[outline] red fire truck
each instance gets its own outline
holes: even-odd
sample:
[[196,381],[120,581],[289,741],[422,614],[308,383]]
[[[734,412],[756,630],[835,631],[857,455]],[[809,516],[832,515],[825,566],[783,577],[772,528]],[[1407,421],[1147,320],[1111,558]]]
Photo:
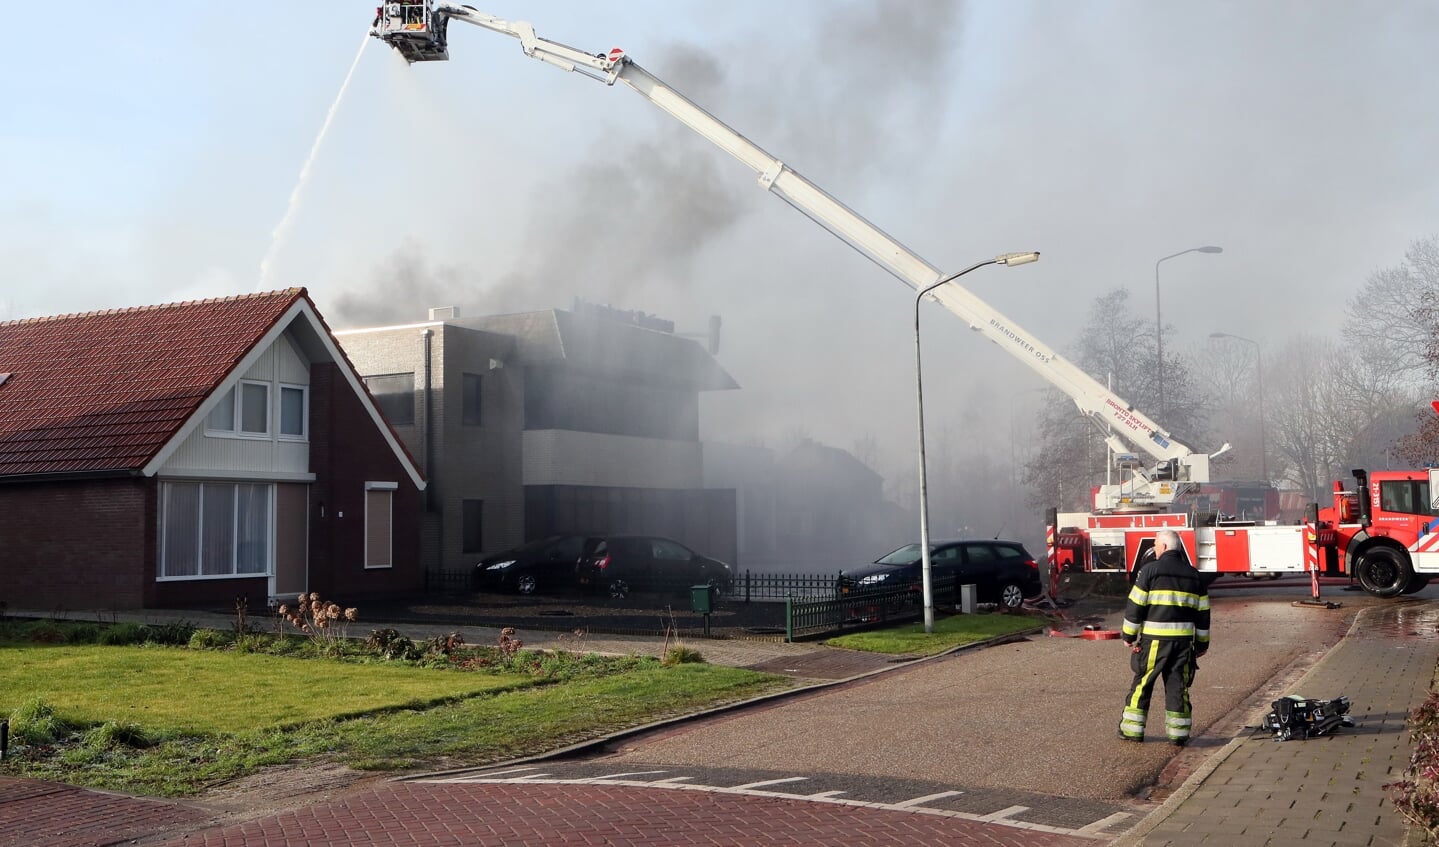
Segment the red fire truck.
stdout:
[[1391,597],[1420,591],[1439,571],[1439,508],[1430,492],[1439,492],[1439,469],[1400,471],[1352,471],[1357,484],[1351,491],[1336,481],[1331,505],[1311,504],[1303,520],[1295,523],[1227,519],[1217,512],[1121,511],[1049,514],[1049,551],[1056,575],[1065,571],[1135,573],[1153,554],[1154,534],[1163,529],[1176,530],[1193,565],[1211,579],[1224,575],[1310,574],[1317,597],[1319,575],[1348,575],[1372,596]]

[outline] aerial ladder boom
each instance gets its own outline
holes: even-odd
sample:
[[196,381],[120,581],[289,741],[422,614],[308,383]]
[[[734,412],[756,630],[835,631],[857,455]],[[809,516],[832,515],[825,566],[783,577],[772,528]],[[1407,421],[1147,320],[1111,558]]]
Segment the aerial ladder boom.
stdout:
[[[531,22],[506,20],[443,0],[428,0],[424,3],[392,3],[381,8],[372,34],[398,50],[410,62],[448,59],[447,23],[455,19],[519,39],[524,54],[567,71],[572,71],[609,85],[623,83],[758,174],[759,186],[779,197],[917,291],[944,279],[944,274],[887,233],[638,65],[620,49],[594,54],[538,37]],[[1096,507],[1168,505],[1187,484],[1209,481],[1208,457],[1174,440],[1156,423],[962,286],[953,282],[935,289],[930,296],[1070,397],[1083,415],[1098,427],[1116,454],[1130,453],[1126,441],[1149,455],[1157,464],[1150,468],[1135,467],[1137,476],[1131,485],[1110,488]],[[416,13],[423,13],[423,28],[415,28]]]

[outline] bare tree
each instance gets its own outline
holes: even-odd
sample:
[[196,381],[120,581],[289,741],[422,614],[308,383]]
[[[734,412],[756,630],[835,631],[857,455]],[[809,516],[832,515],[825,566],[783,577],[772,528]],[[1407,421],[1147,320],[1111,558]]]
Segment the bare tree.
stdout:
[[1344,336],[1354,344],[1362,357],[1370,361],[1378,378],[1415,387],[1425,377],[1435,378],[1439,364],[1439,237],[1432,236],[1412,242],[1401,265],[1373,272],[1348,304]]
[[[1170,432],[1178,441],[1195,446],[1206,441],[1208,409],[1205,395],[1195,383],[1188,357],[1167,344],[1164,365],[1165,408],[1159,411],[1157,340],[1147,317],[1138,316],[1129,308],[1129,292],[1121,287],[1095,299],[1074,349],[1073,362]],[[1054,389],[1037,421],[1039,446],[1033,458],[1025,462],[1023,480],[1031,507],[1059,506],[1064,509],[1084,509],[1090,506],[1090,487],[1106,481],[1109,458],[1103,434],[1077,410],[1071,399]],[[1164,326],[1166,338],[1174,329]]]
[[1214,438],[1231,443],[1233,449],[1218,460],[1212,470],[1215,479],[1263,479],[1267,471],[1271,480],[1281,475],[1279,457],[1264,455],[1270,445],[1261,415],[1264,383],[1270,376],[1258,372],[1263,353],[1250,344],[1217,337],[1195,349],[1192,355],[1195,362],[1199,388],[1211,403],[1210,412],[1216,423]]
[[1412,394],[1386,381],[1387,373],[1369,356],[1344,344],[1302,335],[1292,340],[1280,350],[1272,369],[1269,438],[1276,454],[1285,458],[1284,479],[1314,499],[1322,498],[1334,480],[1346,478],[1353,467],[1383,467],[1395,461],[1395,447],[1405,434],[1413,430],[1414,400]]

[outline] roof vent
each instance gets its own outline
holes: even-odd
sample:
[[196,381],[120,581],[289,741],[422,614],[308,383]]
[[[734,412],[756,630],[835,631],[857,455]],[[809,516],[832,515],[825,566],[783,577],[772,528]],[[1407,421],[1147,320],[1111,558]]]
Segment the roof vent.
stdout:
[[3,385],[10,378],[11,374],[9,373],[0,373],[0,385]]
[[429,321],[439,321],[457,319],[460,317],[460,310],[458,306],[448,306],[444,307],[434,307],[429,309]]

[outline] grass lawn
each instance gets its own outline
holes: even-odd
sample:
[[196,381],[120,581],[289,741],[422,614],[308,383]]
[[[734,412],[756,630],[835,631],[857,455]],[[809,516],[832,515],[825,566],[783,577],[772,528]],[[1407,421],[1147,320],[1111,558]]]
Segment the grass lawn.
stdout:
[[330,762],[371,770],[438,769],[490,763],[538,753],[632,727],[789,687],[791,680],[739,669],[694,663],[669,666],[651,658],[537,654],[523,651],[510,660],[466,670],[377,661],[364,662],[158,646],[48,645],[11,643],[0,646],[0,715],[15,718],[39,700],[52,709],[60,727],[54,742],[12,739],[11,756],[0,764],[0,773],[162,796],[186,796],[273,765]]
[[833,646],[870,652],[903,655],[932,655],[959,646],[1044,626],[1042,619],[1021,615],[986,614],[982,615],[954,615],[935,619],[931,634],[925,634],[922,621],[887,628],[854,633],[829,639],[825,643]]
[[249,732],[408,706],[419,707],[488,692],[533,685],[533,677],[520,674],[497,675],[441,671],[394,664],[355,664],[296,659],[267,655],[157,647],[84,645],[0,647],[0,713],[7,713],[30,699],[44,699],[71,723],[86,724],[115,720],[137,724],[152,732],[201,734]]

